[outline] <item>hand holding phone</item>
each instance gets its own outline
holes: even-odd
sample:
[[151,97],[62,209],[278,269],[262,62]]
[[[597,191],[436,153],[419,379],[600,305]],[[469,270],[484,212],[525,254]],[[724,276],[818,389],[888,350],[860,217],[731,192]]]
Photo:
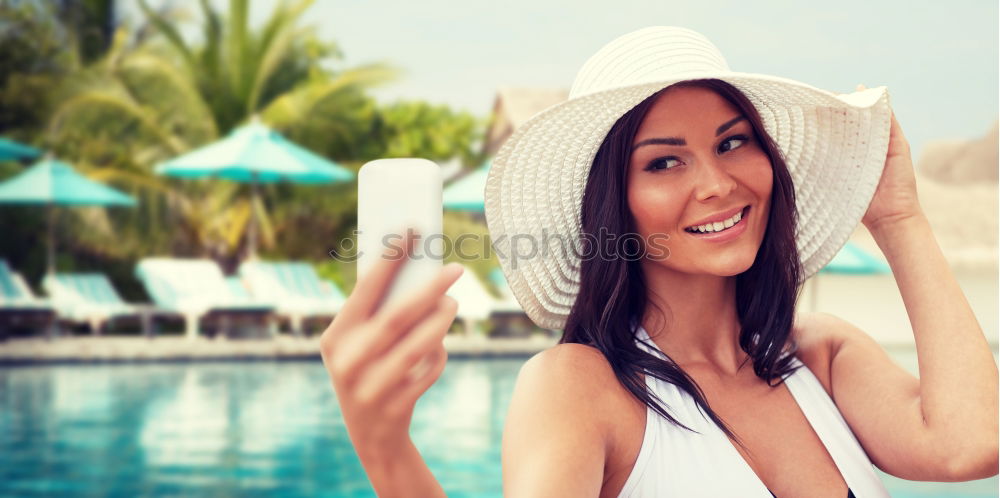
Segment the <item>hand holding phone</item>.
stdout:
[[[443,212],[442,189],[443,180],[440,167],[430,160],[415,158],[381,159],[368,162],[360,169],[358,179],[358,249],[357,274],[359,280],[364,278],[375,263],[394,242],[402,240],[406,230],[414,230],[417,236],[411,255],[392,284],[383,304],[388,305],[432,278],[441,268],[443,256],[442,216]],[[403,257],[399,251],[390,251],[389,258]]]
[[[441,375],[448,359],[443,340],[459,309],[456,300],[444,294],[464,270],[456,262],[442,267],[443,256],[441,174],[438,165],[424,159],[386,159],[369,162],[359,171],[358,242],[358,281],[342,308],[320,339],[321,358],[330,376],[349,435],[377,495],[443,497],[445,493],[413,445],[408,433],[416,401]],[[409,229],[417,231],[419,238],[410,233]]]
[[[339,313],[320,339],[321,355],[332,382],[350,439],[378,496],[445,497],[444,492],[415,448],[409,435],[412,414],[417,400],[439,377],[445,367],[448,355],[443,345],[443,339],[457,314],[457,301],[444,294],[463,272],[461,265],[451,263],[441,268],[429,279],[394,303],[379,306],[406,258],[377,258],[364,278],[360,279]],[[400,251],[407,253],[412,237],[390,245],[386,252]]]

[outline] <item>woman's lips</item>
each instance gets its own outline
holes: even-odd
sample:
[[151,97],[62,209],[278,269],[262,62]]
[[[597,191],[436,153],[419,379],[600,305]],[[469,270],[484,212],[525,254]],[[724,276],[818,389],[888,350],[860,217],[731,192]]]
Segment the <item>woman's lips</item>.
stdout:
[[748,223],[747,219],[752,206],[748,206],[744,208],[740,221],[730,227],[718,232],[701,233],[697,233],[684,230],[685,232],[698,239],[715,242],[726,242],[735,239],[745,231]]

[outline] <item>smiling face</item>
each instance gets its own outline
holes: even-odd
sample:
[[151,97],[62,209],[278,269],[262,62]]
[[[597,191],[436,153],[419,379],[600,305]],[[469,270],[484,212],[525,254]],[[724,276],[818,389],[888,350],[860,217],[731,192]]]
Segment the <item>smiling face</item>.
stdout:
[[[669,257],[656,259],[655,264],[683,273],[731,276],[745,271],[753,264],[764,236],[769,212],[773,178],[771,161],[762,147],[751,124],[736,106],[707,87],[671,87],[660,95],[645,116],[632,142],[633,150],[627,172],[627,192],[628,204],[639,235],[669,249]],[[723,231],[704,234],[692,233],[690,227],[703,226],[707,221],[721,221],[710,226]]]

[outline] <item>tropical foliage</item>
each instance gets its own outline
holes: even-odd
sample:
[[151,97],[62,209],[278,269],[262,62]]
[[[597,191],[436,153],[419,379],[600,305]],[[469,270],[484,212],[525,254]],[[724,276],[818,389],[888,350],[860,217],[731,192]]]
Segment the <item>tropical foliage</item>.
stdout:
[[[159,162],[218,139],[255,116],[295,141],[356,171],[365,161],[381,157],[417,156],[437,160],[459,157],[468,168],[479,165],[478,146],[485,120],[423,102],[398,102],[381,106],[368,93],[374,87],[400,81],[400,73],[393,65],[380,62],[345,68],[342,51],[334,42],[320,39],[303,18],[312,1],[280,2],[263,23],[251,26],[249,0],[231,0],[223,13],[213,1],[201,0],[194,13],[155,8],[140,0],[143,21],[135,26],[112,24],[113,1],[30,3],[0,9],[0,133],[41,146],[76,165],[83,172],[133,194],[139,201],[137,208],[124,210],[76,209],[63,211],[60,221],[62,267],[100,265],[102,269],[116,268],[123,281],[138,258],[156,254],[213,257],[231,271],[245,254],[247,225],[253,209],[260,221],[263,257],[324,260],[334,241],[349,236],[355,216],[355,187],[351,184],[313,187],[289,185],[265,185],[260,202],[251,206],[246,186],[221,180],[175,180],[153,174],[153,167]],[[0,225],[6,233],[34,241],[41,218],[25,207],[0,210]],[[35,276],[42,270],[40,257],[15,243],[0,242],[2,255]],[[196,18],[198,37],[184,37],[183,18]],[[0,177],[12,174],[21,168],[0,164]]]

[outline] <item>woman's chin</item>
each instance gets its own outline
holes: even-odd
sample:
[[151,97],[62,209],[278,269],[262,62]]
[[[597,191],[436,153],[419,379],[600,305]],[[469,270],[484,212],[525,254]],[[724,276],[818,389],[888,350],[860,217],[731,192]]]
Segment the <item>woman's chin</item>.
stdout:
[[704,273],[720,276],[733,276],[746,272],[753,264],[755,258],[745,257],[735,257],[717,261],[704,261],[701,266]]
[[677,259],[672,256],[668,262],[661,261],[656,263],[664,266],[675,272],[684,273],[706,275],[712,275],[722,277],[728,277],[738,275],[748,270],[753,264],[755,258],[745,257],[718,258],[718,260],[706,258],[688,259],[686,263],[682,263]]

